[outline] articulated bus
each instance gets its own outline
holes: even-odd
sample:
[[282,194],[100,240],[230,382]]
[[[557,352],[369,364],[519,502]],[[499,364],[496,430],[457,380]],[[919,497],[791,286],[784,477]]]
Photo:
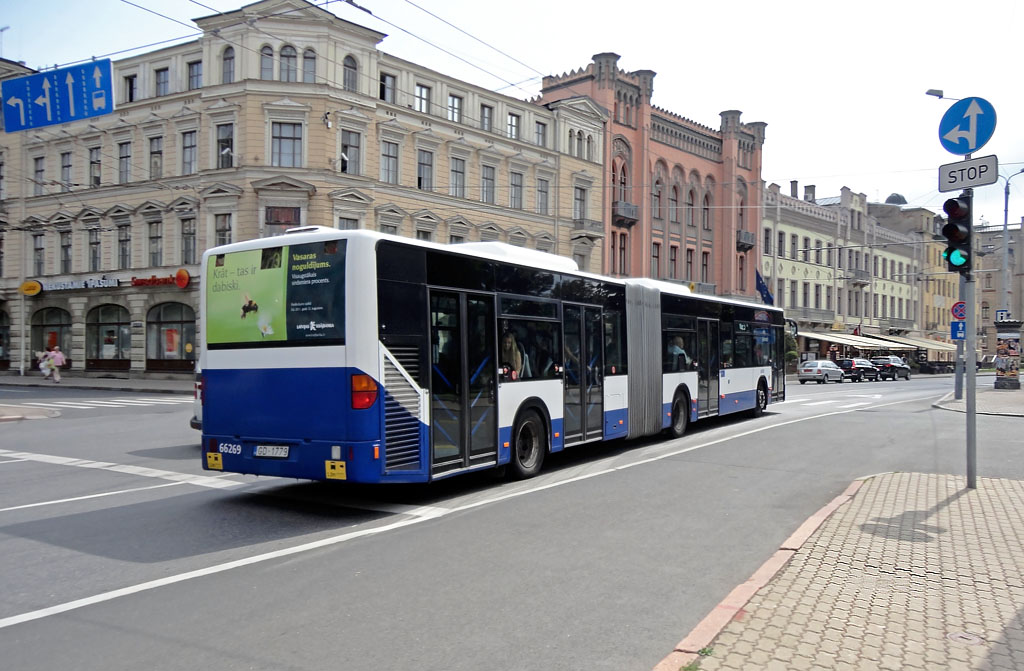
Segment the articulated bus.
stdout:
[[304,226],[280,236],[215,247],[204,253],[201,280],[202,459],[204,469],[247,474],[368,483],[426,482],[482,469],[503,468],[519,479],[537,474],[547,454],[585,443],[654,435],[682,436],[691,422],[733,412],[759,416],[770,402],[784,400],[784,321],[781,309],[691,293],[684,285],[644,279],[617,279],[580,272],[573,260],[496,242],[445,245],[370,232]]

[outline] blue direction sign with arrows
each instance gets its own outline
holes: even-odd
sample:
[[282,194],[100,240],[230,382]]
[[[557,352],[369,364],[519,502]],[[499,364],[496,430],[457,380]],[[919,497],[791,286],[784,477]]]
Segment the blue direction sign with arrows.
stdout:
[[0,86],[3,103],[4,131],[11,132],[31,129],[108,114],[114,111],[110,58],[34,74],[3,81]]
[[996,126],[996,114],[993,106],[984,98],[970,97],[961,100],[950,107],[942,118],[939,128],[940,142],[945,149],[953,154],[964,155],[977,151],[991,139]]
[[966,340],[966,321],[954,321],[950,323],[951,331],[951,340]]

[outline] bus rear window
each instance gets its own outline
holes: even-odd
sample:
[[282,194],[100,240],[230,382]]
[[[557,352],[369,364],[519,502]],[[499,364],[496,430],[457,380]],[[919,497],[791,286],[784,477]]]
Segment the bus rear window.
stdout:
[[206,342],[210,348],[275,346],[309,344],[344,344],[345,272],[346,240],[329,241],[243,251],[209,257],[206,278]]

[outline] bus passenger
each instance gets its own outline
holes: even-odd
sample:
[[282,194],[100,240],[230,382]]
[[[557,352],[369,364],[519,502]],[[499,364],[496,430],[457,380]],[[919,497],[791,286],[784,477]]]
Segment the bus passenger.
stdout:
[[521,376],[523,368],[523,359],[515,336],[512,331],[505,331],[502,337],[502,343],[499,355],[499,360],[502,366],[507,366],[511,372],[514,372],[513,379],[517,379]]
[[684,346],[684,341],[682,337],[677,335],[670,340],[668,348],[668,354],[670,358],[670,369],[673,371],[688,370],[690,366],[690,358],[686,352]]

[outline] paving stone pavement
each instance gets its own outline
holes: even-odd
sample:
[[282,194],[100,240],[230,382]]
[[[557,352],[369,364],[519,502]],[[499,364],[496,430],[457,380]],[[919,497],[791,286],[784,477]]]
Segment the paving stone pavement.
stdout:
[[[821,517],[821,524],[803,540],[786,543],[766,565],[769,576],[751,580],[753,596],[745,602],[741,585],[655,668],[659,671],[778,670],[1024,670],[1024,481],[978,478],[976,490],[968,490],[963,476],[889,472],[854,483]],[[712,620],[728,621],[721,630]]]

